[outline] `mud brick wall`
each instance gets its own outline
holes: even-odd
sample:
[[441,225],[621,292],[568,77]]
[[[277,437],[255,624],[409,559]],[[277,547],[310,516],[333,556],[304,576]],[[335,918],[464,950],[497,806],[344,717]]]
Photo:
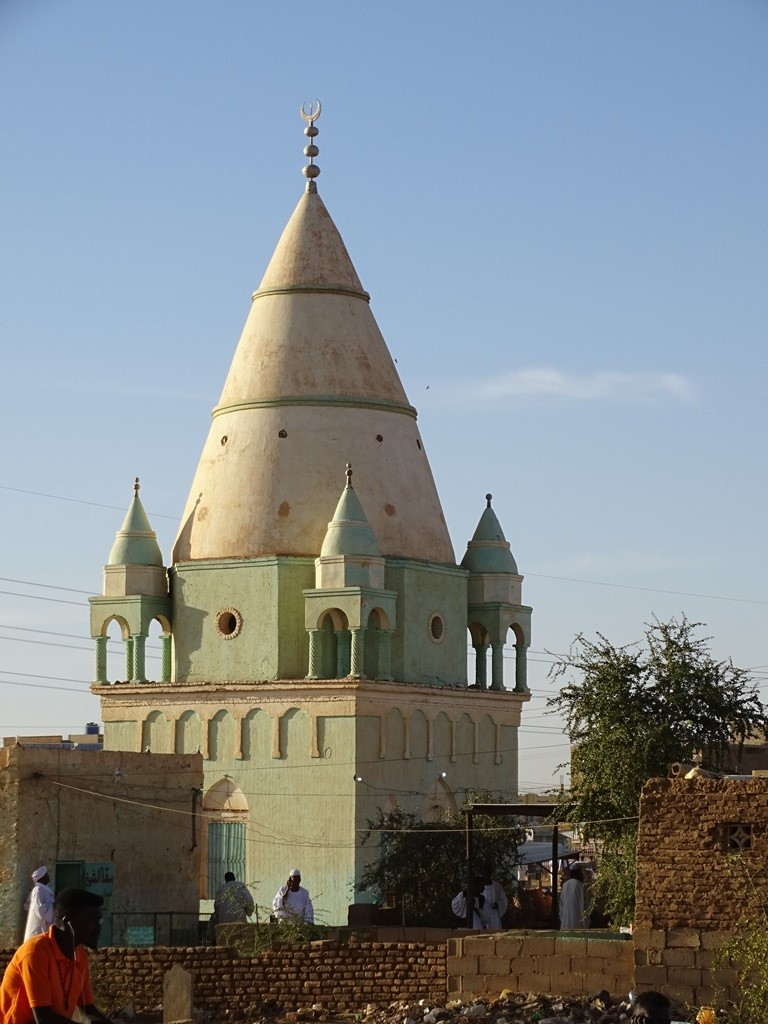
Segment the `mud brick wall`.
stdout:
[[605,988],[614,995],[628,992],[633,986],[634,968],[633,943],[626,939],[584,935],[562,935],[558,932],[543,931],[530,933],[506,932],[473,935],[449,939],[447,945],[447,984],[449,997],[467,999],[498,994],[505,989],[524,993],[533,992],[557,995],[585,995]]
[[642,990],[655,989],[662,991],[676,1004],[704,1005],[713,1004],[716,986],[729,998],[736,983],[736,973],[730,968],[714,969],[714,963],[721,945],[731,936],[730,932],[684,928],[663,929],[635,929],[635,987]]
[[735,996],[736,974],[730,967],[714,969],[717,953],[734,932],[741,919],[759,920],[768,897],[768,778],[758,777],[743,779],[653,779],[645,785],[641,799],[637,857],[637,905],[634,934],[635,956],[635,987],[661,989],[677,1003],[697,1005],[712,1003],[716,987]]
[[[637,857],[637,893],[636,930],[699,929],[703,931],[732,931],[743,915],[755,917],[761,905],[768,902],[768,777],[741,779],[653,779],[646,784],[641,797]],[[744,825],[749,833],[748,844],[739,851],[733,848],[734,831]]]
[[[364,1008],[368,1003],[386,1004],[395,1000],[427,998],[436,1002],[446,999],[445,944],[371,942],[342,944],[325,940],[315,943],[285,946],[267,951],[255,958],[238,957],[231,949],[215,947],[187,948],[105,949],[91,956],[91,969],[97,1005],[111,1013],[133,1000],[136,1012],[147,1012],[162,1006],[164,974],[176,963],[194,975],[194,1006],[230,1020],[248,1019],[265,1003],[273,1001],[285,1012],[317,1003],[332,1011],[353,1012]],[[1,951],[0,966],[3,970],[13,951]]]

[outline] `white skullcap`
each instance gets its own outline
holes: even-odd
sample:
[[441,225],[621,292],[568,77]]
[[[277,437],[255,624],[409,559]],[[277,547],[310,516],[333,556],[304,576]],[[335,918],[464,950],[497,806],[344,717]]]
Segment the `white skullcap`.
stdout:
[[296,868],[295,868],[290,871],[289,876],[290,877],[301,877],[301,873],[300,869]]
[[31,877],[34,882],[40,881],[48,872],[47,867],[43,865],[39,867],[32,872]]

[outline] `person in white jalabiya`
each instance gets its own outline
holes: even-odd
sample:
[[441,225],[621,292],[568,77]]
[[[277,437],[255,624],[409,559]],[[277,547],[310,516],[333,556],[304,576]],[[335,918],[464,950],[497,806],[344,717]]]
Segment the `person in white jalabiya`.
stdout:
[[480,914],[486,929],[502,929],[502,919],[508,908],[508,899],[502,885],[493,879],[493,873],[491,867],[487,865],[482,869],[482,878],[484,885],[483,891],[484,903]]
[[560,926],[561,930],[572,929],[583,929],[589,926],[585,911],[585,891],[580,866],[574,865],[570,870],[570,876],[563,884],[560,896],[559,906]]
[[273,900],[272,906],[278,920],[300,919],[307,923],[314,924],[314,912],[312,903],[307,889],[301,886],[301,872],[297,867],[290,871],[287,883],[281,886]]
[[31,877],[35,884],[25,905],[27,912],[27,918],[24,937],[24,941],[35,935],[46,933],[54,922],[54,893],[48,884],[50,880],[47,867],[43,865],[33,871]]

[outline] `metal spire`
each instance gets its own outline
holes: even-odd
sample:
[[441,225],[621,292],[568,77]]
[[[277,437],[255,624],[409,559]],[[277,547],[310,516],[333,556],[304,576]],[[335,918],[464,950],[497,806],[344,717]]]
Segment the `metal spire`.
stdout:
[[302,104],[300,111],[302,118],[307,124],[304,133],[310,140],[304,148],[304,155],[309,157],[309,164],[302,168],[302,172],[308,180],[306,188],[306,192],[317,193],[317,188],[315,180],[320,173],[320,168],[313,162],[319,153],[319,148],[313,141],[320,132],[314,123],[320,115],[322,107],[319,100],[309,101],[308,110],[306,103]]

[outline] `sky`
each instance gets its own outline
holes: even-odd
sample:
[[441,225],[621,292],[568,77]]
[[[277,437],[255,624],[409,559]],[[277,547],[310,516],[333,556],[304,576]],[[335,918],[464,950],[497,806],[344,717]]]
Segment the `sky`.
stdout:
[[702,625],[715,656],[749,669],[768,700],[765,377],[768,325],[768,4],[765,0],[404,2],[192,0],[0,0],[0,397],[3,413],[0,512],[0,735],[70,734],[99,719],[86,597],[101,592],[102,570],[139,475],[142,498],[167,559],[216,403],[255,289],[304,185],[302,102],[321,98],[319,191],[346,243],[418,418],[459,561],[490,493],[524,579],[524,600],[534,608],[528,703],[520,736],[520,791],[538,791],[567,782],[568,743],[546,703],[557,690],[548,672],[578,634],[632,644],[652,619],[684,615]]

